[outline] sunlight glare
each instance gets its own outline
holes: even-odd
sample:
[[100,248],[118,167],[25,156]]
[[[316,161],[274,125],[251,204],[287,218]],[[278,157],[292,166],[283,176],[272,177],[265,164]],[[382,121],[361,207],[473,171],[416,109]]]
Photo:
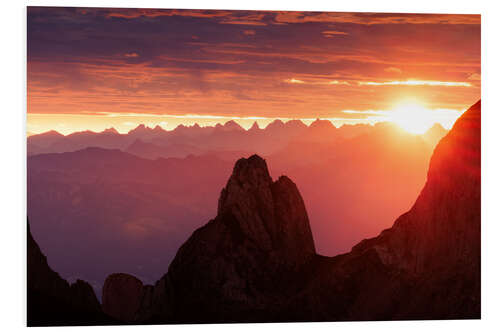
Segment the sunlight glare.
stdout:
[[419,102],[411,100],[413,101],[405,101],[398,104],[395,107],[392,111],[388,113],[388,120],[393,122],[406,131],[415,134],[423,134],[436,123],[440,123],[445,128],[449,129],[462,112],[450,109],[431,109],[427,108]]

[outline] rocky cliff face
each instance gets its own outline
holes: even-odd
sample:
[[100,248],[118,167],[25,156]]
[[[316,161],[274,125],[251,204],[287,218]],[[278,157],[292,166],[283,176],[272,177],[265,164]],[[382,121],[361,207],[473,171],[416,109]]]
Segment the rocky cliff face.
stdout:
[[[273,182],[264,160],[256,154],[246,159],[241,159],[236,163],[232,175],[220,195],[217,217],[195,232],[179,250],[166,275],[154,286],[145,286],[142,291],[141,308],[136,311],[135,315],[129,314],[128,318],[134,317],[140,322],[230,322],[254,320],[247,315],[251,312],[255,318],[275,318],[278,314],[278,309],[287,302],[287,295],[292,294],[304,285],[303,272],[316,255],[307,213],[298,189],[292,181],[284,176]],[[126,319],[108,310],[107,303],[130,303],[130,299],[138,300],[135,289],[127,293],[103,293],[104,311],[115,318]],[[108,278],[105,289],[118,289],[120,284],[113,278]]]
[[[353,247],[351,252],[331,258],[316,255],[306,210],[298,189],[291,180],[283,176],[274,182],[270,177],[265,161],[256,155],[238,161],[228,182],[220,196],[217,216],[194,233],[179,250],[168,271],[154,286],[142,286],[141,282],[130,276],[110,276],[104,289],[105,311],[116,318],[135,323],[175,323],[368,320],[480,318],[480,101],[463,115],[436,148],[430,164],[427,183],[412,208],[396,220],[392,228],[385,230],[377,237],[365,240]],[[127,304],[124,311],[119,304]]]
[[[340,318],[353,320],[360,319],[437,319],[480,318],[480,312],[480,162],[480,137],[481,107],[480,100],[460,117],[449,134],[442,139],[435,150],[430,163],[427,182],[412,208],[396,220],[393,227],[382,232],[378,237],[361,242],[348,254],[339,258],[339,263],[331,265],[330,277],[322,276],[314,283],[332,291],[354,282],[346,280],[352,275],[360,282],[353,286],[361,300],[352,299],[349,293],[337,292],[337,296],[342,295],[352,300],[344,303],[349,310]],[[315,305],[319,310],[327,304],[330,309],[341,306],[326,297]],[[339,312],[327,312],[325,319],[329,316],[335,317]],[[320,291],[311,286],[310,294]],[[361,271],[356,269],[361,262]]]
[[366,241],[355,247],[353,252],[360,252],[375,248],[385,266],[407,273],[414,281],[412,296],[404,310],[400,309],[400,316],[406,317],[411,316],[430,318],[477,318],[480,314],[480,232],[481,219],[480,184],[481,179],[480,164],[481,105],[479,101],[460,117],[448,135],[443,138],[437,146],[430,162],[427,182],[411,210],[397,219],[393,227],[374,239]]
[[138,279],[130,275],[122,273],[116,273],[107,277],[102,290],[102,307],[104,312],[111,317],[124,322],[132,322],[135,320],[140,307],[145,289],[142,282]]
[[247,159],[241,159],[236,163],[233,173],[220,197],[217,217],[202,228],[197,230],[180,249],[170,267],[167,277],[173,291],[173,315],[175,321],[245,321],[248,313],[254,313],[258,316],[265,316],[269,314],[269,304],[281,304],[286,294],[290,293],[294,287],[294,280],[315,253],[313,240],[305,207],[297,188],[293,182],[285,176],[273,182],[263,159],[255,155]]
[[78,280],[74,284],[70,284],[50,268],[45,257],[41,251],[38,245],[32,237],[28,222],[27,249],[27,326],[81,325],[109,324],[113,323],[102,311],[99,303],[91,286],[86,281]]

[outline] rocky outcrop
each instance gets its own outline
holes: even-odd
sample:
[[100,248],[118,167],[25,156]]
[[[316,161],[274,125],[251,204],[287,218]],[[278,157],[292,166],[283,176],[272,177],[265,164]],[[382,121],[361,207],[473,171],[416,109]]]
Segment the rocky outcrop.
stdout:
[[107,277],[103,287],[102,296],[102,307],[104,312],[111,317],[126,322],[132,322],[136,320],[136,316],[142,303],[142,299],[147,293],[147,291],[140,280],[130,275],[122,273],[116,273]]
[[305,207],[297,188],[293,182],[286,177],[281,177],[273,183],[263,159],[255,155],[247,159],[240,159],[236,164],[232,175],[220,196],[217,217],[205,226],[197,230],[180,249],[170,267],[166,278],[172,290],[173,314],[174,321],[187,322],[208,322],[245,321],[249,312],[265,316],[269,314],[269,304],[276,304],[282,302],[284,296],[293,290],[293,280],[315,254],[314,244]]
[[93,289],[87,282],[78,279],[74,284],[70,284],[49,267],[46,257],[41,251],[38,245],[32,237],[28,221],[27,250],[27,326],[81,325],[111,324],[115,322],[104,315],[102,311]]
[[[153,286],[142,287],[140,305],[134,316],[137,322],[151,323],[255,322],[278,321],[313,321],[480,318],[480,101],[463,114],[453,128],[438,144],[431,160],[426,184],[412,208],[396,220],[392,228],[385,230],[377,237],[365,240],[353,247],[351,252],[331,258],[316,255],[306,210],[298,189],[291,180],[283,176],[276,181],[271,180],[265,161],[256,155],[238,161],[229,180],[220,197],[217,216],[207,224],[195,231],[179,250],[166,275]],[[128,302],[125,298],[114,300]]]
[[[340,263],[333,265],[334,274],[329,278],[321,277],[322,281],[316,283],[324,289],[334,290],[349,283],[345,280],[347,276],[338,270],[339,265],[343,270],[355,268],[357,262],[363,263],[362,271],[349,272],[361,283],[354,285],[363,301],[344,302],[351,305],[350,313],[346,313],[342,319],[354,320],[365,319],[451,319],[480,317],[480,180],[480,141],[481,105],[479,101],[459,118],[450,132],[438,144],[430,162],[427,182],[410,211],[399,217],[391,228],[382,232],[378,237],[364,241],[354,247],[352,252],[340,258]],[[378,282],[370,288],[365,287],[374,281]],[[329,300],[325,299],[330,308],[335,308]],[[338,313],[329,312],[332,318]],[[310,290],[311,295],[320,290]]]

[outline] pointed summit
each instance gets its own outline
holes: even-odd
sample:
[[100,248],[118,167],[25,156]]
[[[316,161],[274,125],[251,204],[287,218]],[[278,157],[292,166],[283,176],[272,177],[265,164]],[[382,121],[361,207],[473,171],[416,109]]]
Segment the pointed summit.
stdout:
[[234,120],[230,120],[228,121],[222,125],[219,123],[216,124],[214,128],[214,130],[218,131],[219,132],[224,131],[222,132],[237,131],[246,131]]
[[442,138],[446,135],[447,131],[440,123],[435,123],[432,127],[427,130],[423,135],[423,138],[428,142],[434,145]]
[[[171,264],[167,275],[157,285],[164,295],[173,295],[168,304],[174,304],[178,320],[193,318],[200,319],[199,314],[210,321],[215,322],[224,316],[234,319],[240,314],[264,306],[278,295],[277,289],[290,288],[290,276],[304,268],[306,264],[316,254],[308,218],[303,201],[297,188],[291,180],[284,176],[273,182],[270,176],[265,160],[257,155],[237,160],[232,174],[220,196],[218,213],[216,218],[197,230],[192,235],[180,249]],[[169,316],[168,305],[165,315]],[[193,308],[197,310],[193,317]]]
[[426,134],[429,133],[445,133],[446,131],[446,129],[439,123],[434,123],[434,125],[425,132]]
[[237,161],[234,167],[233,172],[224,190],[223,191],[219,200],[219,214],[224,212],[227,207],[231,207],[233,203],[241,199],[239,197],[241,193],[239,190],[243,185],[247,189],[253,188],[256,189],[263,187],[269,186],[272,182],[265,160],[257,155],[253,155],[247,159],[242,158]]
[[317,118],[316,120],[311,123],[309,127],[312,128],[319,128],[323,129],[328,128],[326,129],[331,129],[335,127],[329,120],[324,120]]
[[279,119],[276,119],[270,123],[266,126],[266,130],[272,130],[281,129],[285,127],[285,125],[283,121]]
[[35,134],[30,137],[33,138],[39,138],[46,137],[44,138],[52,137],[59,138],[64,136],[64,135],[54,130],[49,130],[51,131],[44,132],[39,134]]
[[101,133],[112,134],[119,134],[117,130],[113,127],[109,127],[111,128],[108,128],[101,132]]
[[236,131],[240,131],[244,130],[235,120],[231,120],[227,122],[226,122],[223,127],[224,127],[224,130]]
[[300,119],[294,119],[287,121],[285,124],[288,128],[303,129],[307,128],[307,124],[306,126]]
[[135,134],[142,133],[146,132],[149,127],[145,126],[145,124],[139,124],[138,126],[128,132],[128,134]]
[[175,131],[181,131],[187,128],[188,127],[183,124],[180,124],[176,126],[174,130]]
[[257,122],[255,120],[254,122],[249,130],[250,131],[256,131],[260,130],[260,128]]
[[34,146],[46,148],[57,142],[62,139],[66,138],[65,137],[64,135],[54,130],[50,131],[33,135],[27,138],[27,142],[29,146],[29,148]]
[[315,253],[313,240],[308,218],[303,201],[297,188],[291,180],[284,176],[273,182],[264,159],[257,155],[253,155],[248,158],[242,158],[237,161],[234,167],[233,172],[221,194],[218,207],[218,218],[223,224],[232,221],[238,224],[241,231],[244,235],[260,246],[260,250],[285,252],[280,260],[295,265],[306,257]]

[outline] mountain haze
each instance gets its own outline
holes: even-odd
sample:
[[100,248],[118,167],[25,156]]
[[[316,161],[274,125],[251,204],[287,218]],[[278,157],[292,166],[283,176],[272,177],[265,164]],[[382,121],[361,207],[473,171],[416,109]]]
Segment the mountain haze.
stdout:
[[351,252],[333,257],[326,257],[315,254],[306,210],[297,188],[291,180],[284,176],[273,182],[263,159],[255,155],[238,161],[228,182],[220,195],[217,217],[194,232],[179,250],[167,273],[153,286],[146,286],[149,294],[134,317],[136,322],[168,323],[367,320],[412,319],[449,319],[480,318],[480,139],[481,107],[479,102],[464,113],[447,136],[437,146],[431,160],[426,184],[412,208],[396,220],[393,226],[374,238],[365,240],[353,247]]

